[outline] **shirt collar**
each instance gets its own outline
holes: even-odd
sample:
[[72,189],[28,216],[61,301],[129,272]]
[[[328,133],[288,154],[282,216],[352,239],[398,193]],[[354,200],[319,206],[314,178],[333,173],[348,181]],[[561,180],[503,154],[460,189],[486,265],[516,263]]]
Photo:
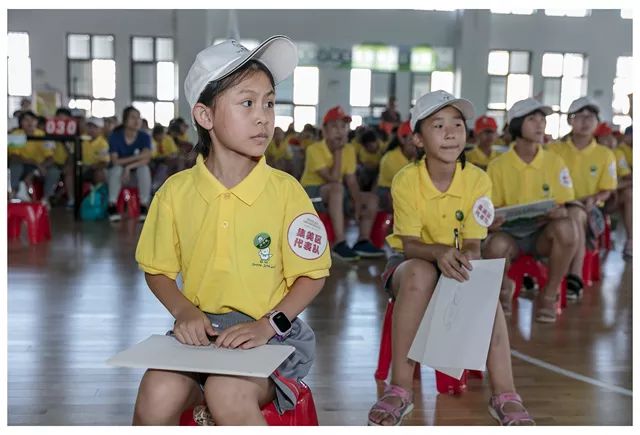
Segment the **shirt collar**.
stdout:
[[541,145],[538,144],[536,154],[533,160],[529,163],[525,163],[515,151],[515,146],[511,148],[507,151],[513,164],[521,169],[528,167],[532,167],[536,169],[541,169],[542,167],[544,157],[543,156],[544,150]]
[[209,203],[213,202],[219,195],[226,193],[232,194],[248,205],[252,205],[262,192],[266,186],[270,173],[270,169],[263,155],[257,164],[245,178],[239,184],[228,190],[209,170],[206,166],[202,155],[198,155],[193,175],[196,187],[201,196]]
[[586,147],[582,149],[578,149],[573,141],[571,137],[569,137],[567,141],[568,144],[573,148],[575,152],[588,154],[589,153],[594,149],[596,148],[598,144],[597,143],[594,137]]
[[464,189],[461,162],[456,163],[456,168],[453,179],[447,191],[443,192],[439,191],[435,186],[432,181],[427,170],[425,157],[418,162],[421,181],[421,184],[426,187],[427,199],[433,199],[447,195],[459,197],[462,197],[464,193]]

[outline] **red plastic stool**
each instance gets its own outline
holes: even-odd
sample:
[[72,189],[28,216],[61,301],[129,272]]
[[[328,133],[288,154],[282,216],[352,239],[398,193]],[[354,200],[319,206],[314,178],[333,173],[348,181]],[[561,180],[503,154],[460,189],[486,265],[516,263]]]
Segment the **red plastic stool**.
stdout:
[[121,189],[118,197],[116,205],[119,214],[123,214],[126,206],[129,216],[133,218],[137,218],[140,214],[140,202],[139,198],[138,189],[134,188],[125,187]]
[[[294,410],[284,412],[282,415],[279,415],[272,401],[262,409],[262,414],[269,426],[319,426],[316,410],[311,391],[307,385],[301,381],[296,382],[292,381],[287,383],[285,379],[279,378],[282,380],[297,393],[297,402]],[[193,426],[204,425],[197,421],[193,418],[195,413],[202,413],[203,404],[200,407],[190,408],[184,411],[181,416],[179,426]]]
[[606,251],[610,251],[612,249],[611,230],[611,217],[607,214],[605,214],[605,226],[604,231],[599,240],[599,245],[603,247]]
[[32,184],[28,185],[28,192],[33,202],[37,202],[42,200],[44,196],[44,182],[42,177],[34,177]]
[[327,236],[329,243],[333,243],[335,239],[335,235],[330,217],[328,213],[326,212],[318,212],[318,215],[323,224],[324,224],[326,232],[327,232]]
[[[377,380],[386,380],[389,372],[392,356],[392,345],[391,341],[392,331],[392,320],[394,301],[389,300],[385,313],[383,324],[378,364],[374,377]],[[458,380],[436,370],[435,372],[436,380],[436,385],[438,393],[459,394],[466,390],[467,370],[465,370],[460,380]],[[414,374],[414,379],[420,379],[420,364],[417,362]]]
[[388,212],[381,211],[377,213],[377,214],[372,227],[370,235],[370,239],[373,245],[381,249],[383,248],[386,237],[389,233],[389,231],[393,226],[393,214]]
[[599,250],[597,247],[593,250],[586,250],[583,262],[583,281],[586,287],[592,286],[594,282],[600,281],[601,276],[600,265]]
[[[538,285],[541,290],[546,285],[548,278],[548,267],[530,255],[521,255],[512,262],[507,272],[507,276],[515,282],[515,289],[513,297],[514,302],[518,297],[521,291],[524,276],[529,276],[535,279]],[[561,281],[560,294],[560,304],[558,308],[558,314],[560,314],[560,310],[566,307],[566,278]]]
[[8,203],[7,213],[8,217],[8,240],[14,240],[20,238],[22,220],[26,222],[29,241],[32,244],[37,244],[51,239],[51,233],[48,212],[45,206],[40,203],[26,202],[20,203]]

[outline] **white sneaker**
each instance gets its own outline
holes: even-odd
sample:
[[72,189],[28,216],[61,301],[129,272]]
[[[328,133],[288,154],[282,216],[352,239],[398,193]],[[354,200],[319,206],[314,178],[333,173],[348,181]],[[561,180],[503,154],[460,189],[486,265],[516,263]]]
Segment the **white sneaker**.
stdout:
[[31,202],[32,200],[31,196],[29,193],[28,188],[25,182],[21,181],[19,184],[17,192],[15,196],[18,199],[25,202]]

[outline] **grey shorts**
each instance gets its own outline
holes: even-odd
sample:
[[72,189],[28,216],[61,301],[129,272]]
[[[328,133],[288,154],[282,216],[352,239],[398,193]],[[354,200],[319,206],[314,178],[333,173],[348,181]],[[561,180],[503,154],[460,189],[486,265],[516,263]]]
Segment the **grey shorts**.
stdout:
[[519,248],[519,252],[524,254],[536,256],[537,254],[536,245],[539,238],[546,226],[542,226],[529,235],[522,237],[517,237],[507,231],[504,232],[514,238],[514,240]]
[[[312,199],[321,198],[320,190],[323,185],[312,185],[303,187],[309,197]],[[343,209],[346,215],[350,205],[350,200],[351,198],[348,191],[346,187],[343,186]],[[323,201],[319,200],[313,202],[314,207],[318,213],[326,212],[328,211],[327,207]]]
[[[276,370],[269,378],[274,382],[276,393],[274,404],[280,414],[295,408],[297,401],[296,393],[287,384],[286,380],[293,381],[299,381],[308,374],[315,358],[315,335],[312,329],[303,321],[299,318],[295,318],[292,322],[291,333],[281,342],[274,337],[267,342],[271,345],[286,345],[293,346],[295,350]],[[239,312],[231,312],[223,314],[217,314],[205,313],[213,323],[219,325],[219,330],[223,330],[237,324],[255,321],[252,317]],[[203,386],[209,374],[194,374],[197,381]]]

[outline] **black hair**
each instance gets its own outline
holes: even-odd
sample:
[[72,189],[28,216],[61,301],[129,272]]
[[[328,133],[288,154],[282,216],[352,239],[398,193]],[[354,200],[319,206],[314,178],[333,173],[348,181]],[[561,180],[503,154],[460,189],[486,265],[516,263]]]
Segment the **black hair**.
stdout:
[[[416,157],[414,161],[417,164],[426,154],[423,147],[417,147],[417,152]],[[464,169],[466,165],[466,157],[464,147],[457,159],[461,164],[461,168]],[[420,129],[422,122],[429,117],[423,118],[417,121],[413,133],[418,134],[420,133]],[[466,120],[463,114],[456,108],[460,113],[466,132]]]
[[360,142],[363,146],[365,143],[376,142],[378,138],[378,136],[375,131],[368,129],[363,132],[360,136]]
[[130,114],[135,111],[139,114],[141,114],[139,110],[133,106],[128,106],[123,109],[122,123],[116,127],[115,126],[114,131],[119,131],[123,130]]
[[160,134],[163,134],[165,131],[164,127],[161,124],[157,123],[156,123],[153,128],[152,131],[152,137],[154,137]]
[[397,135],[397,134],[393,136],[391,141],[389,143],[384,153],[385,154],[400,146],[400,141]]
[[18,120],[18,124],[21,129],[22,120],[23,121],[25,117],[29,116],[32,117],[37,120],[38,118],[36,114],[32,111],[28,110],[30,111],[24,111],[19,114]]
[[513,139],[522,138],[522,126],[526,117],[533,114],[539,113],[546,117],[545,113],[541,110],[536,110],[521,116],[513,119],[509,122],[508,126],[508,130]]
[[[199,96],[197,102],[213,109],[219,96],[232,87],[244,80],[244,79],[258,71],[264,72],[268,77],[273,87],[275,88],[275,82],[271,73],[265,65],[255,60],[251,60],[230,75],[219,80],[209,82]],[[212,146],[211,138],[208,130],[201,126],[194,120],[198,136],[198,141],[194,148],[195,152],[201,154],[205,159],[209,156]]]
[[72,114],[70,109],[64,107],[60,107],[56,109],[55,116],[65,116],[72,117]]

